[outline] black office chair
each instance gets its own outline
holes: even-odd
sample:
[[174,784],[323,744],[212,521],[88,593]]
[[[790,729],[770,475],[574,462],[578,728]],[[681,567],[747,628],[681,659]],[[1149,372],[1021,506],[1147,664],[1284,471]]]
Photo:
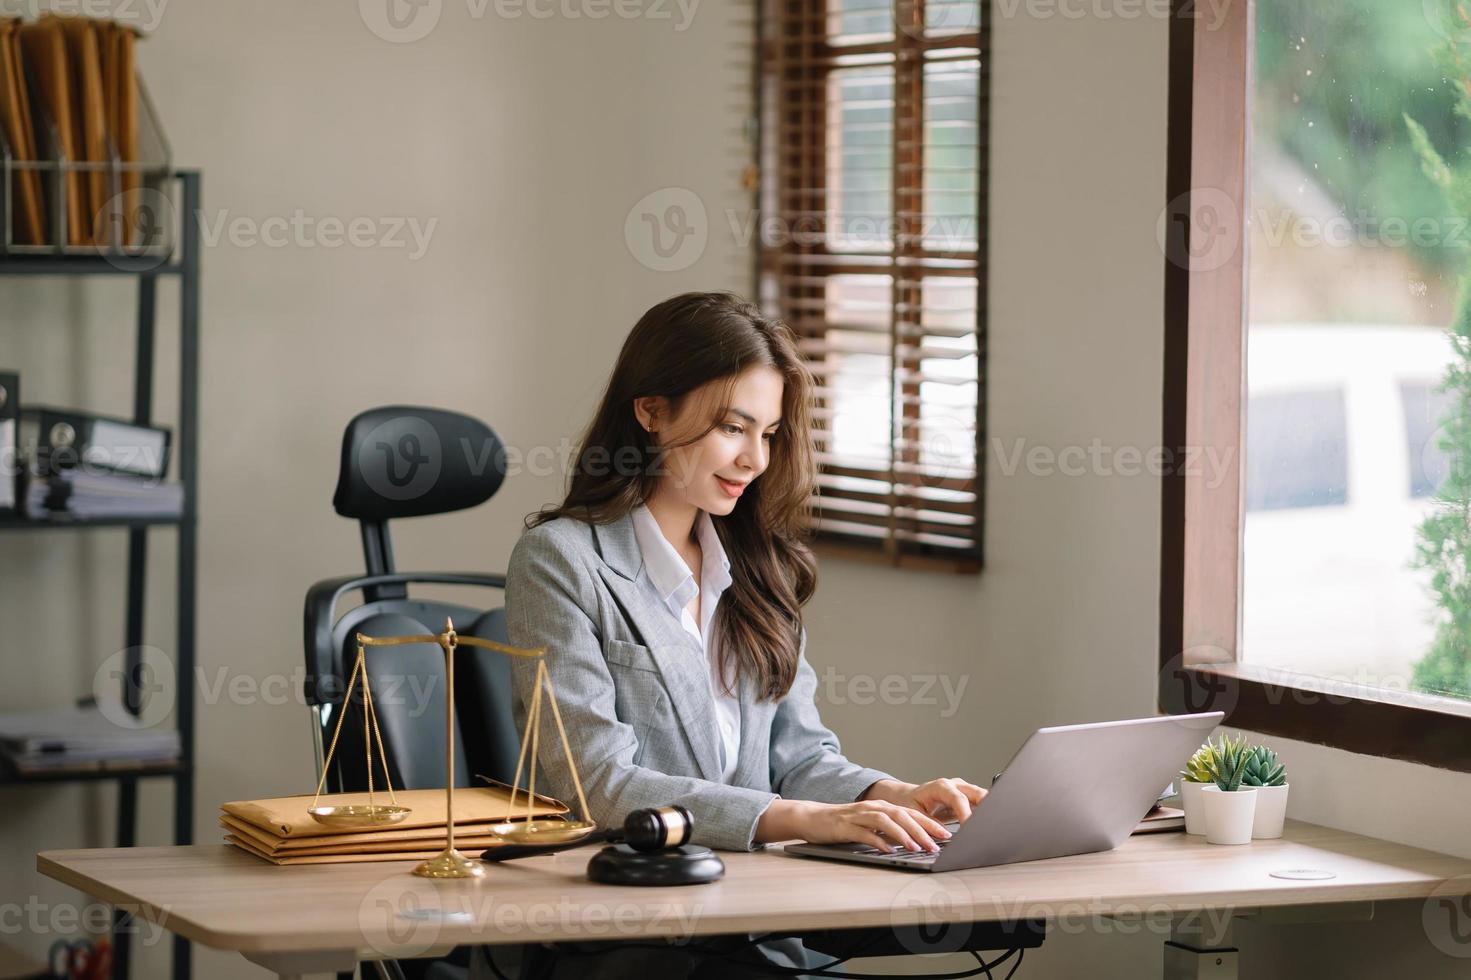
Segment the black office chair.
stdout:
[[[395,570],[388,520],[441,514],[476,506],[494,495],[505,479],[503,444],[489,427],[469,416],[432,408],[389,406],[362,412],[349,423],[343,438],[334,507],[339,515],[359,520],[367,573],[317,582],[307,593],[304,617],[306,699],[312,711],[318,777],[339,710],[348,712],[326,783],[331,792],[366,790],[362,736],[359,696],[346,706],[340,703],[357,651],[355,633],[379,636],[439,633],[451,617],[459,633],[507,642],[504,611],[408,596],[409,585],[449,585],[504,589],[504,575],[467,572],[399,572]],[[444,715],[447,688],[443,652],[435,643],[369,648],[366,663],[389,772],[396,788],[435,788],[445,786]],[[520,744],[511,714],[510,666],[504,654],[463,646],[456,653],[455,786],[468,786],[478,774],[508,783],[512,780]],[[363,603],[338,617],[338,603],[353,593],[362,593]],[[375,763],[375,785],[381,785],[382,771]]]
[[[339,515],[359,521],[367,573],[317,582],[307,593],[304,612],[305,695],[311,710],[318,779],[340,711],[346,714],[326,782],[327,792],[360,791],[367,789],[360,682],[350,704],[342,699],[357,651],[355,633],[380,636],[439,633],[451,617],[458,632],[507,643],[504,611],[408,596],[409,585],[452,585],[504,590],[504,575],[466,572],[396,572],[388,524],[391,519],[447,513],[479,505],[494,495],[505,479],[503,444],[489,427],[466,415],[430,408],[388,405],[358,414],[345,429],[333,506]],[[443,651],[436,643],[368,648],[366,664],[388,772],[396,789],[436,788],[445,786],[445,716],[447,684]],[[520,745],[512,716],[512,692],[508,657],[496,652],[460,646],[456,654],[455,786],[469,786],[478,774],[509,784],[513,779]],[[454,976],[445,963],[404,963],[402,976]],[[338,616],[339,601],[360,592],[363,603]],[[374,785],[381,788],[383,772],[375,748]],[[451,955],[450,963],[464,963],[465,955]]]

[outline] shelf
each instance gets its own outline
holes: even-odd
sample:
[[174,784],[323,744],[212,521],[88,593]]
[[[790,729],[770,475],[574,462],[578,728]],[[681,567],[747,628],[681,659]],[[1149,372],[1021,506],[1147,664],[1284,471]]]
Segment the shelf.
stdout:
[[95,528],[138,528],[156,526],[179,526],[185,521],[183,517],[140,517],[130,518],[122,517],[84,520],[71,518],[63,519],[35,519],[11,516],[0,516],[0,532],[12,531],[65,530],[83,530]]
[[[157,356],[158,280],[172,277],[178,284],[178,436],[176,444],[177,479],[184,488],[184,516],[171,517],[118,517],[90,520],[33,520],[12,512],[0,516],[0,532],[108,529],[139,530],[157,526],[178,528],[168,543],[176,550],[175,577],[177,588],[173,620],[175,665],[180,681],[175,712],[180,738],[180,757],[178,762],[126,768],[94,768],[22,774],[0,761],[0,787],[48,783],[114,783],[118,788],[116,804],[116,839],[119,847],[132,847],[137,838],[139,779],[165,778],[173,785],[173,843],[184,846],[193,842],[195,687],[184,680],[193,676],[196,657],[198,550],[198,462],[200,233],[194,217],[201,212],[200,173],[196,170],[179,170],[170,176],[179,183],[181,222],[172,255],[69,254],[0,255],[0,277],[33,276],[88,276],[121,277],[137,286],[131,419],[142,426],[152,423]],[[149,534],[128,534],[128,561],[123,647],[141,647],[147,601]],[[113,980],[128,980],[130,966],[131,932],[114,927]],[[175,936],[171,969],[172,980],[190,980],[192,969],[189,942]]]
[[176,262],[162,263],[155,257],[114,256],[105,258],[94,256],[8,256],[0,259],[0,275],[47,275],[64,276],[87,275],[130,275],[147,274],[163,276],[176,276],[181,274],[182,266]]
[[127,777],[143,778],[166,776],[178,776],[188,772],[188,767],[181,762],[171,764],[143,766],[132,768],[76,769],[52,772],[30,773],[18,773],[7,766],[0,770],[0,786],[47,783],[88,782],[111,780]]

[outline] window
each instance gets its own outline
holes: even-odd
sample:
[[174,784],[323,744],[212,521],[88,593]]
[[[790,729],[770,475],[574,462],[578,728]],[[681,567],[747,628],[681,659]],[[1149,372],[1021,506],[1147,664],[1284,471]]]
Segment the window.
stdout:
[[1249,512],[1297,508],[1330,507],[1348,502],[1347,435],[1343,391],[1339,390],[1274,392],[1252,395],[1248,407],[1247,465],[1245,509]]
[[761,247],[759,292],[764,305],[792,326],[817,383],[813,437],[820,465],[815,530],[826,549],[900,564],[974,571],[980,568],[981,542],[985,279],[984,248],[986,109],[982,64],[988,55],[979,2],[967,0],[767,0],[761,39]]
[[1466,208],[1470,207],[1471,69],[1458,56],[1471,47],[1471,21],[1456,16],[1456,0],[1391,5],[1376,0],[1278,0],[1227,6],[1219,23],[1194,17],[1181,1],[1172,20],[1166,266],[1165,445],[1232,461],[1223,475],[1178,469],[1163,485],[1160,701],[1168,711],[1224,708],[1233,726],[1471,772],[1471,589],[1463,573],[1471,548],[1471,361],[1471,346],[1452,335],[1469,310],[1457,284],[1467,270]]

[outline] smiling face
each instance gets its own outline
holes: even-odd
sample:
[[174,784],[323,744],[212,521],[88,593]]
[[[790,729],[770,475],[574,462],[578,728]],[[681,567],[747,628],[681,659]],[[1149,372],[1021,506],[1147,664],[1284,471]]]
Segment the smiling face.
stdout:
[[737,377],[729,395],[729,409],[708,432],[704,432],[720,409],[725,381],[710,382],[689,393],[676,416],[668,418],[668,403],[660,397],[635,399],[635,411],[645,428],[652,427],[659,444],[672,446],[654,496],[702,509],[713,515],[731,514],[749,483],[759,477],[769,464],[774,436],[782,424],[784,381],[778,370],[765,365],[749,368]]

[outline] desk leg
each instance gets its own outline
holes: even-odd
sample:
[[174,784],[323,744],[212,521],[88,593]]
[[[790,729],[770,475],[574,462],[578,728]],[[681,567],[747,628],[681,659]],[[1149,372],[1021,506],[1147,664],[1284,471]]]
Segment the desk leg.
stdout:
[[1172,923],[1170,939],[1163,945],[1163,980],[1238,980],[1238,951],[1233,942],[1232,913],[1227,910],[1202,910],[1177,915]]
[[352,950],[326,951],[302,953],[241,953],[246,959],[276,974],[283,980],[299,980],[308,974],[334,973],[355,971],[357,964],[356,952]]

